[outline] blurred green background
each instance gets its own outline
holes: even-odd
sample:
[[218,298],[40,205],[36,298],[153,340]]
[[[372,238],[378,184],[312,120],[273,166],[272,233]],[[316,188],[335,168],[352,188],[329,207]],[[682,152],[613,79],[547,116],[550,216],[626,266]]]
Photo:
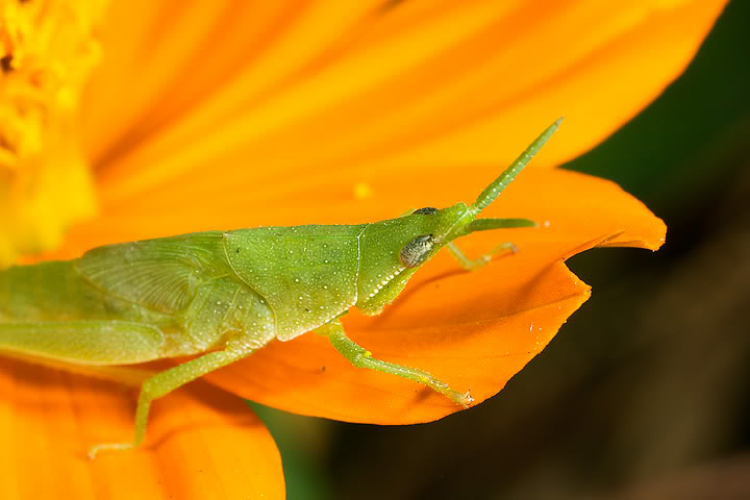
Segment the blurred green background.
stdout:
[[470,498],[536,499],[559,498],[671,499],[694,498],[750,498],[750,1],[736,0],[729,5],[689,68],[659,99],[599,147],[563,167],[614,180],[645,203],[669,225],[667,244],[655,254],[641,250],[609,249],[589,252],[568,261],[573,271],[594,287],[593,297],[568,322],[546,350],[537,356],[498,396],[477,407],[430,424],[394,427],[359,425],[295,416],[253,404],[276,438],[282,452],[289,499]]

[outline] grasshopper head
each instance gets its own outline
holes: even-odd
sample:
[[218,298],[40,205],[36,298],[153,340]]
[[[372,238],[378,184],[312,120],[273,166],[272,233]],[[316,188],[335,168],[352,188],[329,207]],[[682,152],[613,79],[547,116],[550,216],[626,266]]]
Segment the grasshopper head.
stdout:
[[440,210],[430,207],[415,210],[411,215],[434,219],[431,223],[424,226],[432,226],[429,232],[418,236],[402,248],[401,259],[404,267],[415,267],[420,265],[449,242],[459,237],[478,231],[515,227],[535,227],[535,222],[524,219],[476,219],[480,212],[495,200],[499,195],[521,171],[529,161],[549,139],[563,121],[561,117],[544,131],[503,173],[484,189],[475,202],[470,206],[460,203],[448,208]]
[[398,219],[371,224],[364,233],[360,266],[357,307],[367,314],[379,314],[383,307],[397,297],[413,273],[437,253],[441,248],[457,238],[478,231],[515,227],[532,227],[536,225],[533,221],[522,219],[505,219],[477,218],[481,211],[494,201],[559,127],[562,117],[545,130],[501,175],[485,188],[472,205],[461,203],[442,209],[427,207],[416,210]]

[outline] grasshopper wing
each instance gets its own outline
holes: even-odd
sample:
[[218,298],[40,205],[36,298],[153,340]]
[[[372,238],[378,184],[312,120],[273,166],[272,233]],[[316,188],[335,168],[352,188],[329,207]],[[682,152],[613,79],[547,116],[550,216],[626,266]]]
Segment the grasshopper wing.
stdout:
[[223,255],[221,232],[205,232],[167,238],[112,245],[96,248],[86,253],[75,264],[76,270],[95,286],[117,297],[161,312],[172,313],[184,310],[195,295],[197,288],[208,280],[229,274]]

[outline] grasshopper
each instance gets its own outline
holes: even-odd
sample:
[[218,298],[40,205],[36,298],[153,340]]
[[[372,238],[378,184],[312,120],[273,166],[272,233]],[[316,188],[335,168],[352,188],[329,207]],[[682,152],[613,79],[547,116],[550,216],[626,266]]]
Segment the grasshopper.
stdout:
[[98,247],[73,260],[12,267],[0,272],[0,351],[11,356],[60,367],[102,369],[183,356],[200,356],[155,374],[142,383],[136,411],[133,442],[95,445],[88,454],[92,459],[100,450],[131,449],[144,442],[150,405],[156,399],[204,375],[246,357],[275,339],[285,342],[311,331],[327,337],[333,347],[355,366],[396,375],[421,383],[465,407],[473,403],[470,394],[457,392],[425,371],[379,360],[347,336],[339,318],[354,306],[366,315],[377,315],[399,295],[412,275],[446,245],[465,269],[475,269],[489,262],[493,254],[516,248],[506,242],[478,259],[468,259],[453,241],[476,231],[536,226],[528,219],[476,218],[507,186],[558,128],[561,118],[545,130],[470,206],[462,202],[443,209],[424,207],[391,220],[354,225],[313,225],[212,231]]

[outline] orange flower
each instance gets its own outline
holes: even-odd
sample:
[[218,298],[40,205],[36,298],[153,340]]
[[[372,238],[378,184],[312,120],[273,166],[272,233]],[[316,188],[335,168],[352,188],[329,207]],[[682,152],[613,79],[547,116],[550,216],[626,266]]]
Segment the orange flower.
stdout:
[[[32,105],[47,120],[26,121],[27,100],[11,100],[3,122],[0,162],[0,221],[0,261],[23,251],[56,247],[65,226],[95,209],[90,194],[97,194],[98,215],[73,227],[53,256],[69,258],[97,245],[209,229],[316,223],[356,223],[395,217],[407,208],[469,201],[553,119],[566,115],[562,130],[487,212],[486,216],[524,217],[544,222],[543,227],[473,235],[459,244],[470,255],[478,255],[504,238],[514,240],[520,251],[474,273],[461,272],[448,255],[440,255],[419,272],[399,299],[379,317],[346,316],[345,326],[353,338],[379,357],[425,369],[481,402],[494,394],[550,341],[567,317],[587,299],[590,290],[563,265],[567,257],[596,246],[660,247],[665,226],[641,204],[608,181],[550,168],[597,144],[656,96],[685,67],[722,8],[725,0],[611,3],[580,1],[515,5],[493,2],[266,2],[247,9],[245,2],[206,2],[190,10],[154,6],[152,2],[112,2],[99,29],[103,55],[79,106],[74,98],[90,68],[81,54],[99,57],[90,43],[98,2],[90,0],[60,37],[78,42],[36,46],[16,6],[7,8],[3,39],[5,76],[16,99],[41,81],[52,83]],[[134,452],[102,454],[93,464],[83,458],[88,445],[130,436],[134,401],[107,384],[14,362],[3,362],[0,441],[5,446],[2,498],[65,496],[79,498],[127,496],[197,498],[249,495],[284,496],[279,456],[267,432],[238,399],[199,381],[156,402],[145,446]],[[412,382],[350,367],[323,339],[308,334],[285,344],[276,342],[246,360],[208,376],[209,381],[244,397],[294,412],[351,421],[399,424],[435,420],[460,408]],[[44,62],[79,61],[66,73],[46,73]],[[38,2],[50,6],[45,15],[64,9],[64,1]]]

